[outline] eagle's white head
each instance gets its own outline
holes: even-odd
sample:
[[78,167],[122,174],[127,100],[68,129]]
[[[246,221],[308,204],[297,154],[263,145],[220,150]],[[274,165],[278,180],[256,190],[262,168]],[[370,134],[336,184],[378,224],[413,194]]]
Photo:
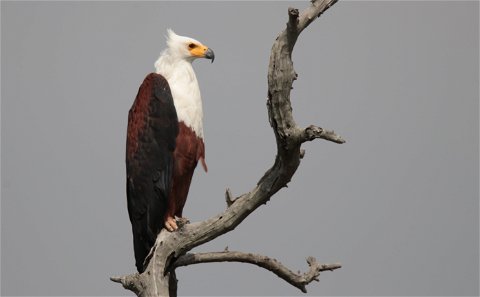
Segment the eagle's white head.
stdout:
[[214,60],[215,56],[213,51],[209,48],[197,40],[189,37],[177,35],[173,30],[169,29],[168,28],[166,37],[167,41],[167,47],[162,53],[162,55],[168,55],[172,62],[176,60],[183,60],[187,61],[191,63],[198,58],[204,58]]
[[214,60],[214,52],[209,48],[193,38],[178,35],[172,30],[168,28],[166,37],[167,41],[167,48],[163,50],[155,64],[156,72],[164,76],[168,80],[173,97],[178,119],[194,130],[198,136],[203,138],[203,126],[202,121],[203,115],[200,91],[196,77],[191,64],[196,58],[204,58]]

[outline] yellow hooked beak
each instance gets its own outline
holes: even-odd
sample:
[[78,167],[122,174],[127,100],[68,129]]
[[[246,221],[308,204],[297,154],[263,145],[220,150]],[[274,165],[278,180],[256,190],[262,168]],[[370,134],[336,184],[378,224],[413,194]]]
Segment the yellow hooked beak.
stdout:
[[195,57],[200,58],[202,58],[211,59],[213,64],[213,62],[215,57],[213,50],[203,45],[194,43],[190,43],[188,46],[190,54]]

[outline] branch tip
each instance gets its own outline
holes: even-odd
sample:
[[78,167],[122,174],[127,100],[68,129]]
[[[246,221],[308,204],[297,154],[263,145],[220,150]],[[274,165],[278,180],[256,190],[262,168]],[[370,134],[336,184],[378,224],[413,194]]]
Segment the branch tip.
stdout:
[[228,188],[227,188],[225,193],[225,197],[227,205],[227,207],[230,207],[235,201],[235,199],[234,199],[230,189]]
[[332,130],[328,130],[312,125],[304,129],[303,134],[302,136],[301,134],[301,142],[311,141],[315,139],[319,138],[340,144],[342,144],[346,142],[342,137],[338,135]]
[[299,14],[299,10],[295,8],[291,7],[289,7],[288,10],[289,17],[290,16],[294,18],[298,18]]
[[289,20],[287,24],[288,30],[292,33],[298,34],[297,31],[298,33],[299,14],[299,10],[295,8],[289,7],[288,10]]
[[123,287],[124,288],[129,290],[137,294],[137,296],[140,289],[140,284],[139,275],[140,274],[136,273],[134,274],[128,275],[117,277],[119,276],[110,277],[110,280],[116,283],[120,283]]
[[299,158],[302,159],[304,158],[305,154],[305,150],[303,149],[300,150]]
[[110,280],[117,283],[122,283],[122,277],[110,277]]
[[312,264],[316,263],[316,258],[311,256],[308,256],[306,260],[309,266],[312,266]]

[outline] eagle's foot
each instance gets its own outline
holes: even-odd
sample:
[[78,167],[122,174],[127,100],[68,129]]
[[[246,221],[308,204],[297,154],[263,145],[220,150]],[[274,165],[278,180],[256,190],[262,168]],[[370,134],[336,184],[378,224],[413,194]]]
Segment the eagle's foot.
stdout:
[[187,224],[191,223],[190,222],[188,219],[189,218],[181,217],[176,217],[176,222],[179,228],[181,228]]
[[169,216],[165,218],[165,222],[164,223],[165,227],[168,231],[172,232],[178,229],[178,227],[176,221],[174,217]]

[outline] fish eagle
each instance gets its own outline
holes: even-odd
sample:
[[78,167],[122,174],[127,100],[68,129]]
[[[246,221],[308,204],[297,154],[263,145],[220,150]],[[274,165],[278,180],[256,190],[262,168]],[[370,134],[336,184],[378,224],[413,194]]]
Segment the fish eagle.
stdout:
[[126,185],[128,212],[132,227],[135,257],[137,270],[143,273],[145,259],[163,227],[172,232],[178,229],[175,217],[182,217],[182,211],[186,201],[193,173],[199,160],[206,173],[205,150],[203,138],[203,116],[201,94],[192,63],[196,58],[204,58],[214,60],[214,51],[193,38],[176,35],[170,28],[167,32],[167,46],[155,63],[156,72],[148,74],[139,88],[138,93],[128,115],[128,121],[126,151]]

